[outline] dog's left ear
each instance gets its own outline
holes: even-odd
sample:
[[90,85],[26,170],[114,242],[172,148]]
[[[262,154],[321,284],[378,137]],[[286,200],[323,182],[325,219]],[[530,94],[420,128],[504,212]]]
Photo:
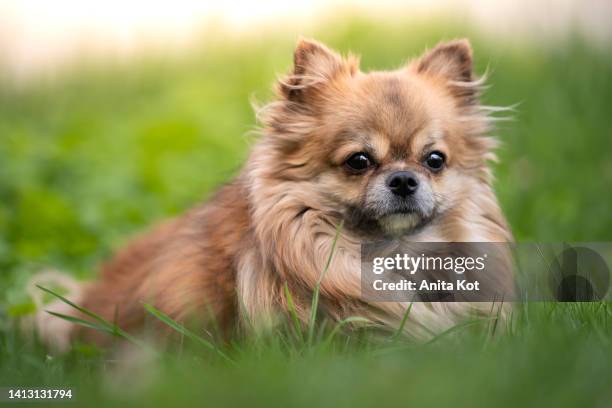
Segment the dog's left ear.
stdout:
[[417,60],[416,70],[419,73],[442,77],[452,81],[457,81],[468,82],[473,80],[473,62],[471,45],[467,39],[462,39],[438,44],[435,48],[428,52]]

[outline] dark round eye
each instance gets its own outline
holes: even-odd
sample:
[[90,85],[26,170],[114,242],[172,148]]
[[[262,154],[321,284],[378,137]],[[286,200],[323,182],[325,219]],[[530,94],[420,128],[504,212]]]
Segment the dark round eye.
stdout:
[[429,154],[425,160],[425,165],[429,168],[434,171],[438,171],[441,170],[444,165],[445,161],[445,157],[444,154],[438,151],[434,151],[430,153]]
[[362,152],[358,152],[350,156],[344,164],[352,171],[361,172],[367,169],[372,165],[372,161],[366,153]]

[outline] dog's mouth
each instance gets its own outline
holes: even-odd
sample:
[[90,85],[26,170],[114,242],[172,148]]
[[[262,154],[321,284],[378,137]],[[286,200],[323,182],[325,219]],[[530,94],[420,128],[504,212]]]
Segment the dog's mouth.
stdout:
[[425,220],[423,216],[419,212],[412,210],[401,210],[399,211],[391,212],[380,217],[379,216],[378,222],[382,229],[390,235],[402,235],[411,231],[415,230],[423,225]]
[[423,228],[432,220],[433,216],[427,215],[418,209],[413,208],[402,207],[380,213],[366,210],[362,208],[351,208],[347,214],[347,225],[365,234],[372,235],[393,236],[409,234],[417,231]]
[[383,217],[394,215],[409,215],[413,214],[419,216],[420,216],[420,211],[414,208],[409,208],[401,207],[403,208],[399,208],[388,211],[379,216],[382,218]]

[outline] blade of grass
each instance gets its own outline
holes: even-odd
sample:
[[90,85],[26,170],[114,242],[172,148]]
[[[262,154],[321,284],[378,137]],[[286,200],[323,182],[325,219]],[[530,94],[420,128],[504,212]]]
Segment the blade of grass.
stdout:
[[[494,319],[494,317],[491,318],[475,319],[463,322],[452,327],[443,332],[426,342],[421,345],[428,345],[433,343],[455,331],[479,323],[487,322],[490,320]],[[399,345],[394,345],[387,347],[377,348],[371,352],[373,356],[380,356],[396,352],[415,348],[418,345],[411,343]]]
[[[498,324],[501,317],[501,312],[504,305],[504,301],[503,296],[501,300],[497,309],[495,316],[492,316],[492,320],[489,325],[489,327],[484,335],[483,350],[489,347],[489,345],[494,339]],[[492,315],[492,311],[488,314]],[[494,302],[493,305],[494,307]]]
[[490,318],[486,318],[469,320],[456,325],[446,330],[433,338],[424,344],[429,345],[450,334],[463,328],[476,324],[480,323],[484,323],[495,319],[495,316]]
[[303,342],[303,336],[302,329],[292,296],[289,290],[287,282],[285,280],[284,286],[284,290],[288,305],[289,310],[293,323],[295,334],[298,341]]
[[491,335],[492,338],[495,335],[499,321],[501,316],[501,312],[504,305],[504,298],[502,297],[500,304],[498,308],[497,313],[494,320]]
[[54,316],[78,325],[99,331],[113,336],[122,338],[134,344],[144,348],[151,348],[147,344],[143,342],[132,336],[117,326],[113,325],[107,325],[97,324],[86,320],[63,314],[47,310],[46,312]]
[[47,313],[72,322],[73,323],[83,325],[87,327],[119,337],[131,342],[141,347],[145,347],[150,348],[146,344],[126,332],[116,325],[109,322],[99,315],[87,309],[77,305],[61,295],[47,288],[45,288],[39,285],[35,285],[40,289],[49,294],[55,297],[64,303],[87,316],[92,318],[100,324],[97,324],[81,319],[53,312],[47,311]]
[[39,289],[49,294],[65,303],[73,308],[105,325],[112,325],[99,315],[95,313],[77,305],[61,295],[49,289],[39,285],[36,285]]
[[209,317],[212,327],[213,333],[212,337],[215,339],[219,339],[222,338],[223,334],[215,313],[210,303],[206,302],[207,314],[208,312]]
[[113,330],[101,325],[96,324],[88,321],[71,316],[51,311],[47,310],[45,312],[51,315],[81,326],[107,333],[115,336],[115,332]]
[[357,316],[352,316],[354,317],[349,317],[344,319],[337,323],[332,331],[322,343],[322,347],[324,348],[328,347],[335,337],[344,326],[351,323],[373,323],[369,319]]
[[224,353],[214,344],[203,338],[185,327],[184,326],[150,304],[142,303],[146,311],[164,323],[179,333],[197,343],[213,351],[223,359],[234,364],[236,362]]
[[344,222],[343,219],[336,229],[336,233],[332,245],[325,267],[320,276],[315,286],[311,306],[311,313],[308,330],[308,344],[311,345],[313,340],[317,313],[318,309],[318,305],[320,289],[321,283],[325,276],[330,266],[335,250]]
[[412,308],[414,302],[411,302],[404,315],[400,324],[400,325],[397,330],[393,335],[391,338],[392,342],[396,342],[400,337],[404,330],[405,326],[406,323]]

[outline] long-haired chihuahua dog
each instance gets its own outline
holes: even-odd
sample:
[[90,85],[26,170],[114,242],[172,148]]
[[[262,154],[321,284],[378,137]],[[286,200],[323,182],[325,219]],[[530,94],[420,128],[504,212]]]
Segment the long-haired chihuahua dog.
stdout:
[[[320,314],[337,321],[348,316],[363,316],[380,327],[397,327],[410,304],[406,302],[370,302],[361,298],[360,245],[368,241],[398,237],[411,242],[509,242],[513,239],[491,186],[492,176],[488,163],[494,159],[495,140],[489,136],[491,120],[478,100],[483,81],[474,76],[471,46],[466,39],[443,43],[396,70],[363,73],[355,56],[343,57],[319,43],[302,39],[296,46],[291,73],[277,83],[277,98],[259,111],[262,134],[237,178],[221,188],[210,201],[134,240],[102,268],[97,281],[80,285],[72,300],[132,333],[145,327],[144,302],[148,302],[177,321],[209,325],[212,319],[229,335],[246,321],[259,329],[274,325],[279,316],[289,313],[285,284],[291,292],[296,313],[305,325],[309,319],[312,295],[330,254],[339,223],[343,225],[328,271],[320,283]],[[408,335],[419,337],[450,326],[474,307],[465,303],[422,302],[413,304],[405,329]],[[41,336],[60,349],[67,347],[71,339],[82,338],[104,345],[109,337],[92,330],[74,326],[41,313],[36,317]],[[50,305],[53,310],[67,306]]]

